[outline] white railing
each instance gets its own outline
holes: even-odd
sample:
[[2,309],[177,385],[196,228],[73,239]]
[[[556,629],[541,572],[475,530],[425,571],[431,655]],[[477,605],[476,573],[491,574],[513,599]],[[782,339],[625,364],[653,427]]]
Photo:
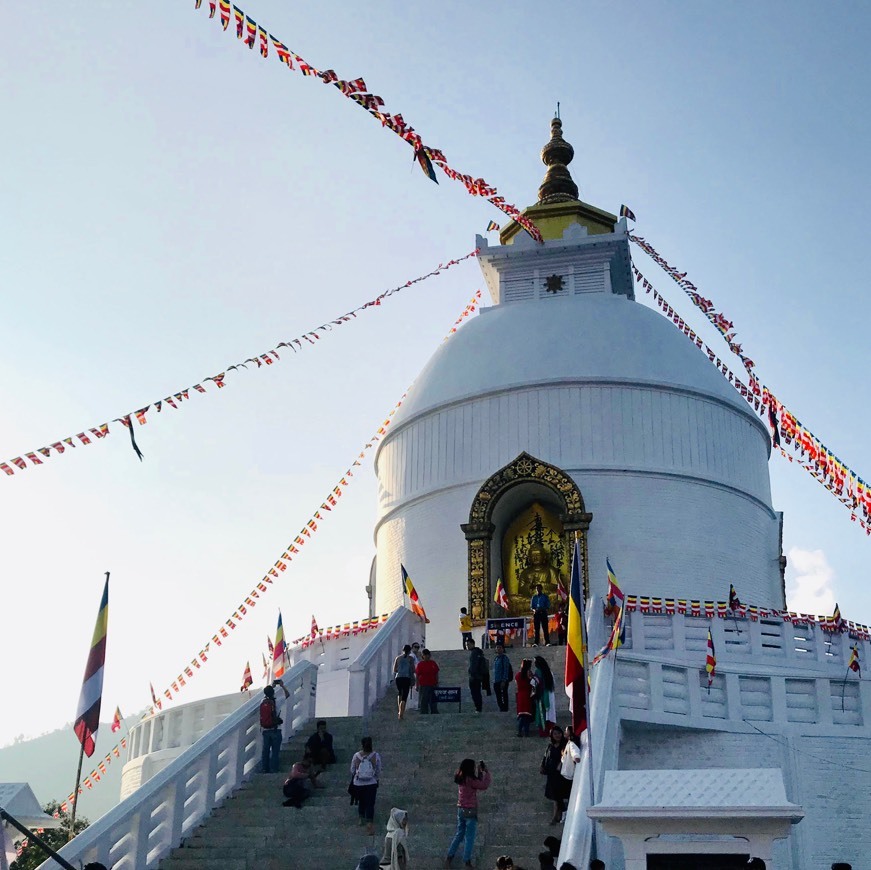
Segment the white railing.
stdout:
[[[263,696],[258,694],[210,731],[132,795],[80,834],[59,852],[70,863],[100,862],[115,870],[144,870],[157,865],[194,828],[256,771],[260,761],[259,706]],[[309,662],[299,662],[285,674],[283,681],[290,694],[283,707],[283,739],[287,740],[314,716],[317,682],[317,668]],[[50,859],[40,867],[50,870],[57,865]]]
[[[579,868],[587,867],[591,858],[596,856],[594,850],[595,824],[586,813],[594,803],[592,792],[590,770],[590,755],[588,737],[592,735],[592,752],[594,771],[595,799],[599,798],[602,792],[605,770],[616,768],[619,742],[619,720],[612,698],[615,671],[613,656],[609,655],[592,669],[588,715],[589,727],[582,741],[582,757],[575,770],[564,826],[558,865],[568,862]],[[605,644],[607,637],[606,627],[602,619],[602,600],[595,596],[587,606],[588,660]]]
[[858,647],[861,662],[866,662],[871,651],[871,642],[850,637],[848,633],[826,632],[816,624],[796,625],[774,617],[753,619],[730,616],[726,618],[644,613],[637,610],[627,614],[627,639],[624,650],[647,654],[644,658],[673,662],[682,659],[688,664],[704,657],[709,628],[712,634],[718,662],[727,662],[754,668],[812,671],[821,675],[842,673],[849,661],[852,647]]
[[[836,731],[845,727],[871,729],[871,682],[848,670],[850,648],[857,645],[861,662],[868,660],[869,642],[849,638],[846,634],[824,632],[817,626],[798,626],[775,619],[710,619],[678,615],[666,616],[632,612],[628,621],[627,643],[617,654],[614,693],[622,718],[666,724],[679,722],[694,727],[746,730],[745,722],[795,723],[798,727]],[[704,668],[709,627],[716,648],[716,672],[710,689]]]
[[425,623],[409,609],[400,607],[391,614],[372,640],[350,666],[348,716],[366,716],[385,693],[393,677],[392,667],[395,659],[402,651],[403,647],[416,641],[425,646]]

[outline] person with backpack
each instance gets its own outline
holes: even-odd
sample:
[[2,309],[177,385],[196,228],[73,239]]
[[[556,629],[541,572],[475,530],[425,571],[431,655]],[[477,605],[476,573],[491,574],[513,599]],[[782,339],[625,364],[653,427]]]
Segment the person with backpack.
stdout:
[[260,705],[259,712],[262,743],[261,771],[265,773],[276,773],[279,769],[279,756],[282,739],[281,725],[283,721],[278,712],[276,703],[274,686],[280,686],[284,693],[286,701],[290,694],[281,680],[277,679],[272,684],[264,688],[264,698]]
[[403,653],[396,657],[393,666],[393,673],[397,691],[398,713],[398,719],[404,719],[410,688],[414,683],[417,660],[411,655],[412,647],[406,643],[403,649]]
[[469,686],[474,706],[478,713],[482,713],[482,685],[490,694],[489,681],[489,664],[481,649],[476,646],[474,640],[469,640],[468,645],[470,653],[468,673],[469,677]]
[[510,661],[505,653],[504,645],[500,643],[496,646],[496,656],[494,660],[493,679],[493,684],[496,696],[497,705],[500,711],[507,712],[509,708],[508,699],[508,686],[513,681],[514,675],[513,668]]
[[351,763],[350,772],[352,776],[352,783],[358,803],[359,825],[367,824],[367,834],[374,835],[374,814],[376,797],[381,773],[382,765],[380,754],[373,751],[373,745],[372,738],[367,736],[361,739],[361,750],[354,754]]

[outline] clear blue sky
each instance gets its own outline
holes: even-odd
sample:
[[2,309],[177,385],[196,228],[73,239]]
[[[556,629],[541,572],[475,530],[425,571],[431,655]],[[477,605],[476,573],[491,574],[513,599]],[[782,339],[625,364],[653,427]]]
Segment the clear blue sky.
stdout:
[[[4,128],[0,189],[0,451],[4,460],[140,407],[302,332],[475,246],[473,236],[502,215],[441,175],[436,187],[413,166],[410,148],[332,89],[248,50],[189,2],[118,3],[70,0],[63,4],[22,4],[0,38],[0,112]],[[244,9],[314,65],[361,77],[460,170],[487,179],[519,207],[532,204],[544,170],[537,158],[557,99],[576,156],[572,169],[584,199],[608,210],[629,203],[643,233],[733,319],[763,378],[838,455],[870,479],[867,230],[871,10],[865,4],[707,3],[407,4],[317,6],[253,0]],[[113,571],[104,715],[145,705],[150,681],[162,690],[205,643],[296,534],[417,373],[482,280],[474,261],[409,290],[306,351],[266,370],[228,374],[227,388],[155,417],[136,432],[146,461],[137,462],[124,431],[0,482],[3,524],[0,653],[7,687],[22,703],[3,705],[0,744],[72,720],[105,570]],[[281,605],[290,637],[305,632],[313,612],[321,625],[363,617],[377,492],[369,463],[302,555],[178,700],[236,689],[246,660],[256,662]],[[833,498],[803,473],[775,457],[771,464],[775,505],[786,512],[785,550],[795,550],[788,586],[826,607],[837,597],[845,616],[871,623],[867,539]],[[718,341],[668,279],[637,251],[638,265],[713,345]],[[49,706],[22,700],[47,676],[52,681]],[[426,566],[408,566],[425,588]]]

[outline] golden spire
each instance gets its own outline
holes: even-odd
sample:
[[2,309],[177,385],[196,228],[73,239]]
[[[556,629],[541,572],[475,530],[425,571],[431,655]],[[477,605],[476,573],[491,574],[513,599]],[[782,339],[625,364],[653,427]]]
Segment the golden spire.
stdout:
[[574,157],[574,148],[562,137],[562,124],[558,116],[551,121],[551,140],[541,149],[541,160],[548,168],[543,182],[538,191],[538,204],[546,204],[577,201],[579,197],[579,191],[567,167]]

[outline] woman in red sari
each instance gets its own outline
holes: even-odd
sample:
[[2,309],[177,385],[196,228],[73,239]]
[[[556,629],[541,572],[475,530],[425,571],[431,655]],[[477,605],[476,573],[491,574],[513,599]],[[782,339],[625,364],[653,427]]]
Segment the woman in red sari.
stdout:
[[532,661],[528,659],[523,659],[520,670],[515,676],[516,690],[517,722],[517,737],[529,737],[530,724],[534,714],[533,697],[532,699],[534,674],[532,667]]

